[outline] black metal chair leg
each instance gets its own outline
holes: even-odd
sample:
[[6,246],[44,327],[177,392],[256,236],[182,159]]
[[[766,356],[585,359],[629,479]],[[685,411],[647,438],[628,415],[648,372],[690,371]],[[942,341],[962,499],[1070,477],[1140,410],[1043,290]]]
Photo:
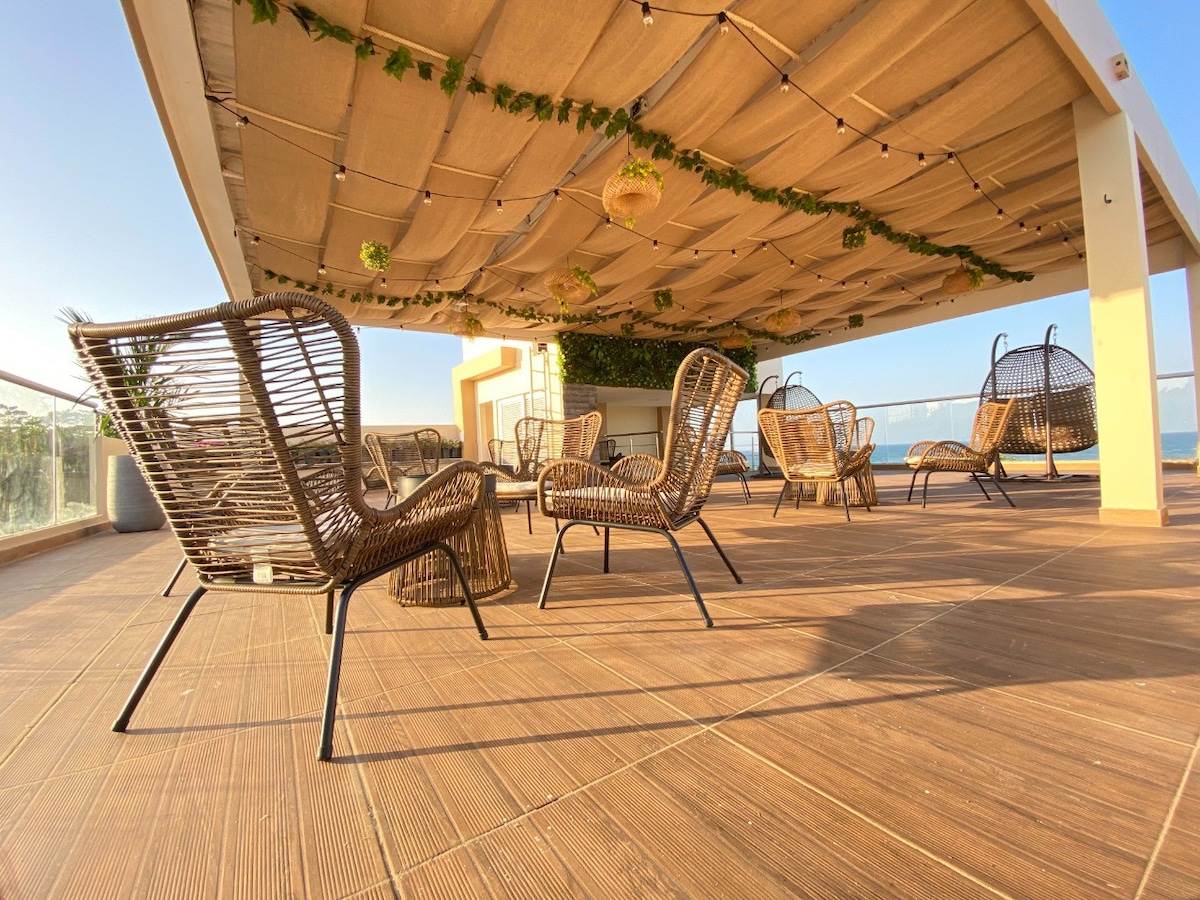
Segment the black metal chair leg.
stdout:
[[668,532],[662,531],[671,544],[684,575],[692,592],[703,619],[706,627],[713,627],[713,622],[708,613],[692,575],[684,559],[681,549],[673,535]]
[[575,523],[569,522],[562,528],[557,530],[554,547],[545,577],[538,603],[538,609],[545,609],[548,592],[556,562],[561,550],[562,542],[564,534],[569,527]]
[[999,490],[1001,494],[1012,508],[1015,508],[1015,503],[1004,489],[1000,481],[993,474],[992,479],[995,485]]
[[923,482],[922,501],[922,508],[926,508],[926,503],[928,483],[932,471],[927,471]]
[[708,525],[703,520],[698,517],[697,520],[731,573],[738,584],[744,583],[742,579],[736,570],[711,531]]
[[168,597],[187,564],[187,560],[185,556],[180,561],[178,565],[159,594],[163,597]]
[[446,544],[438,544],[448,557],[459,581],[464,594],[466,604],[469,608],[481,639],[487,640],[488,634],[477,608],[476,602],[471,592],[459,558],[452,548]]
[[744,473],[737,473],[737,475],[740,480],[744,495],[744,499],[747,504],[749,504],[751,499],[751,494],[749,489],[747,480]]
[[603,572],[607,574],[610,570],[609,565],[610,532],[609,527],[605,527],[604,532],[604,553]]
[[851,521],[849,504],[848,501],[848,492],[846,482],[843,480],[840,484],[841,491],[845,513],[848,522]]
[[531,501],[527,499],[525,501],[526,505],[528,534],[533,534],[532,526],[531,507]]
[[913,474],[908,493],[907,502],[911,502],[913,490],[915,486],[915,482],[920,472],[920,469],[914,469]]
[[198,586],[186,599],[146,665],[120,713],[112,726],[113,732],[124,732],[132,715],[158,669],[172,646],[182,627],[198,601],[208,591],[204,586]]
[[321,739],[319,749],[318,760],[328,761],[332,755],[332,743],[337,694],[340,677],[340,668],[346,624],[346,616],[349,601],[359,582],[355,581],[344,589],[336,606],[330,652],[326,698],[322,721]]
[[986,499],[990,500],[992,499],[982,482],[977,473],[972,472],[970,475],[974,481],[983,493]]
[[329,591],[326,596],[325,634],[331,634],[333,629],[334,601],[334,591]]
[[776,517],[778,510],[788,486],[789,482],[785,481],[777,499],[773,513],[772,518]]

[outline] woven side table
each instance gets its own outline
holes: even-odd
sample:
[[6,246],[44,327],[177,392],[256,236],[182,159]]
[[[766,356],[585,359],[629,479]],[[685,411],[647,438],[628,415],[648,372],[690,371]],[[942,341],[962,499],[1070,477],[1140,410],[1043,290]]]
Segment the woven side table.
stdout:
[[[511,572],[504,533],[495,491],[495,477],[486,477],[482,503],[473,513],[467,525],[447,541],[458,556],[473,595],[477,599],[499,593],[511,585]],[[458,604],[463,601],[462,592],[449,560],[443,553],[434,552],[414,560],[394,571],[389,578],[389,592],[403,605],[441,606]]]

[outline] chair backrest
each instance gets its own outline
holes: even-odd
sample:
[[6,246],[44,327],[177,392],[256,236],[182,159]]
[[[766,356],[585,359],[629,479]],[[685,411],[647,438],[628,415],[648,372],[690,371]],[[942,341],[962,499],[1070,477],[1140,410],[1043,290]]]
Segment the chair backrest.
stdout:
[[698,512],[709,496],[716,471],[736,409],[748,380],[747,372],[718,351],[700,347],[684,358],[677,372],[674,384],[661,474],[649,487],[658,492],[666,510],[675,520]]
[[873,436],[873,431],[875,423],[873,418],[868,416],[856,417],[854,427],[854,433],[851,440],[850,448],[851,452],[871,444]]
[[991,456],[997,452],[1001,440],[1005,435],[1009,420],[1016,403],[1015,398],[1003,401],[987,401],[981,404],[976,412],[969,446],[977,452],[986,456]]
[[515,427],[517,448],[519,460],[517,474],[524,479],[533,479],[548,460],[563,457],[590,459],[595,448],[602,424],[602,415],[596,410],[565,421],[535,417],[526,417],[518,420]]
[[440,462],[441,438],[436,429],[426,428],[413,431],[393,434],[366,433],[364,440],[374,464],[385,478],[389,492],[397,493],[395,480],[398,476],[432,474],[437,471]]
[[77,354],[104,408],[141,469],[192,564],[206,578],[262,579],[268,561],[273,578],[325,581],[337,572],[352,534],[367,509],[361,495],[361,454],[358,347],[350,326],[337,310],[306,294],[283,292],[172,316],[110,324],[74,323],[68,329]]
[[759,424],[777,461],[786,475],[815,478],[838,477],[845,467],[857,433],[855,407],[847,401],[836,401],[815,408],[800,410],[761,409],[758,414]]

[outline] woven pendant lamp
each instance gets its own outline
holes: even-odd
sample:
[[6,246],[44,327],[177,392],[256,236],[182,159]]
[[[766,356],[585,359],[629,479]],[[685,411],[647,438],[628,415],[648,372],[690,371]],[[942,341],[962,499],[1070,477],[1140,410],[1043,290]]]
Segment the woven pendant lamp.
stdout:
[[624,220],[627,227],[631,227],[638,216],[644,215],[656,208],[661,198],[662,188],[662,177],[652,163],[637,158],[626,163],[606,182],[602,194],[602,205],[610,216]]
[[749,336],[738,332],[733,332],[720,339],[720,346],[725,349],[733,349],[746,348],[750,343]]
[[943,280],[942,289],[947,294],[959,294],[974,290],[979,287],[983,279],[982,273],[978,270],[968,268],[961,262],[959,268],[948,274]]
[[591,289],[571,269],[563,267],[551,270],[544,276],[543,283],[552,296],[561,303],[578,303],[584,301],[592,295]]

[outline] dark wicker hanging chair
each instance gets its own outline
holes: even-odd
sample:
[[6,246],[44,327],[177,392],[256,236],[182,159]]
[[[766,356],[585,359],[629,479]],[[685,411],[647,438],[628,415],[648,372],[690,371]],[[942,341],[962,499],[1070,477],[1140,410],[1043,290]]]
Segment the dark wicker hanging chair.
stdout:
[[998,336],[993,346],[991,371],[981,390],[980,402],[1016,400],[1005,434],[998,447],[1000,454],[1026,455],[1045,454],[1047,459],[1046,477],[1058,477],[1053,459],[1054,453],[1074,453],[1091,448],[1098,443],[1095,394],[1095,378],[1091,369],[1071,351],[1051,343],[1053,324],[1047,331],[1043,344],[1021,347],[1007,352],[997,360],[995,356],[996,344],[1003,335]]
[[[797,371],[788,375],[780,386],[778,376],[770,376],[761,383],[758,399],[758,409],[768,408],[791,411],[795,411],[820,407],[822,403],[813,392],[800,383],[801,372]],[[758,439],[759,455],[759,473],[765,475],[775,474],[780,468],[773,456],[762,430],[759,429]],[[773,390],[769,387],[772,382],[777,383]]]

